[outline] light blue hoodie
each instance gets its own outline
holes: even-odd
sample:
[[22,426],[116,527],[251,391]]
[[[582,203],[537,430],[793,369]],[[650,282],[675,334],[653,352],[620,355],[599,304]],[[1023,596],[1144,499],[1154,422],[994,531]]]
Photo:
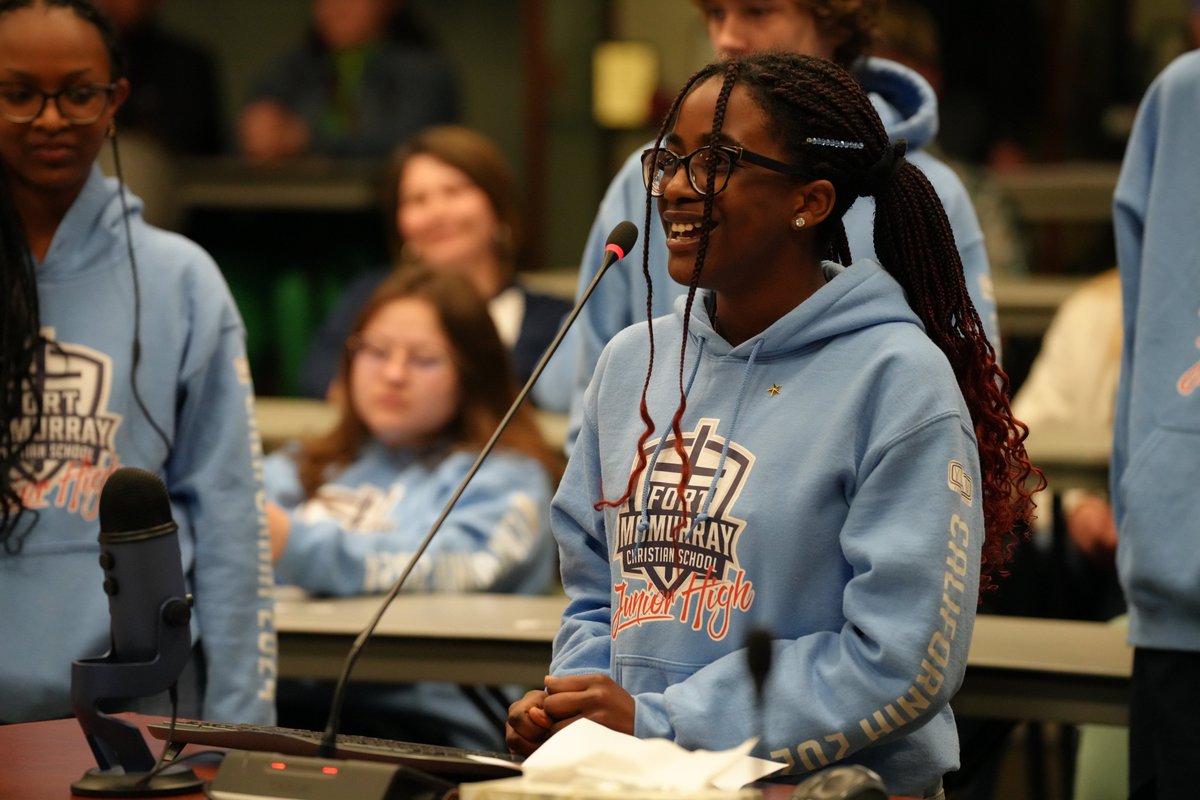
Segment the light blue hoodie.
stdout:
[[[647,400],[657,430],[646,445],[650,461],[629,503],[596,511],[600,488],[612,500],[626,487],[642,426],[637,410],[648,352],[645,326],[627,328],[605,349],[585,398],[583,430],[551,508],[569,606],[554,648],[553,674],[609,673],[636,698],[636,735],[667,738],[689,748],[726,748],[762,735],[756,754],[790,763],[793,776],[844,758],[876,769],[896,794],[918,794],[958,766],[957,733],[948,703],[962,680],[975,614],[983,527],[977,450],[967,409],[946,358],[927,337],[894,279],[869,259],[845,269],[826,262],[827,284],[757,337],[731,348],[708,324],[703,291],[694,304],[684,373],[689,392],[682,428],[692,467],[690,510],[706,513],[694,536],[681,535],[677,555],[670,535],[680,464],[670,442],[655,452],[677,406],[683,299],[673,315],[655,320],[656,367]],[[757,705],[743,645],[753,629],[765,629],[774,641],[773,663],[761,706]]]
[[[962,261],[967,288],[998,356],[1000,349],[999,327],[982,230],[965,187],[952,169],[923,149],[934,141],[938,127],[937,97],[930,86],[918,73],[897,63],[870,57],[855,74],[872,99],[891,140],[907,139],[907,159],[925,173],[943,203]],[[623,327],[646,320],[646,286],[641,270],[641,242],[629,257],[608,271],[581,312],[562,348],[572,347],[575,373],[567,452],[578,431],[581,400],[603,346]],[[629,156],[609,186],[592,225],[582,257],[577,295],[581,297],[600,265],[607,236],[619,221],[629,220],[641,227],[645,216],[646,193],[640,161],[642,147]],[[676,298],[686,293],[686,287],[674,282],[667,273],[665,236],[655,208],[653,224],[641,235],[649,236],[650,272],[653,289],[652,317],[669,313]],[[876,258],[873,241],[874,199],[860,197],[843,218],[853,258]]]
[[[110,649],[110,618],[98,556],[98,504],[103,481],[122,465],[158,472],[168,488],[189,590],[194,594],[193,637],[203,646],[207,684],[202,708],[186,708],[185,713],[216,720],[269,723],[274,720],[275,634],[272,618],[273,579],[261,499],[261,446],[254,415],[253,392],[244,347],[244,329],[227,286],[213,261],[200,247],[182,237],[148,226],[141,217],[141,202],[128,194],[129,220],[138,271],[141,357],[136,382],[147,412],[166,434],[168,445],[159,438],[132,393],[130,375],[135,313],[133,284],[116,182],[94,171],[64,217],[37,272],[42,330],[46,339],[43,429],[24,453],[33,482],[26,482],[26,507],[38,510],[37,524],[18,555],[0,555],[0,720],[18,721],[68,716],[71,661],[101,656]],[[165,694],[142,710],[170,711]]]
[[[280,579],[316,593],[342,596],[385,592],[391,587],[477,457],[475,453],[458,452],[421,458],[411,451],[369,443],[355,461],[337,473],[312,498],[306,499],[290,452],[282,451],[268,457],[264,478],[269,499],[290,510],[291,529],[288,544],[276,565]],[[551,482],[544,469],[533,458],[499,450],[488,455],[403,586],[407,592],[494,592],[541,595],[555,583],[555,553],[548,522]],[[498,727],[453,683],[421,682],[352,687],[355,705],[403,717],[408,727],[400,738],[421,738],[423,728],[435,730],[456,746],[492,750],[505,748]],[[507,692],[509,703],[521,694],[514,688]]]
[[1114,223],[1123,299],[1124,335],[1120,382],[1115,413],[1110,482],[1114,513],[1118,530],[1118,569],[1130,611],[1130,641],[1137,647],[1200,651],[1200,236],[1200,161],[1196,160],[1200,131],[1200,51],[1180,56],[1152,83],[1140,106],[1126,151],[1114,198]]
[[[330,478],[313,498],[305,498],[291,450],[273,453],[267,460],[264,478],[268,499],[290,511],[291,528],[288,543],[275,568],[280,580],[316,593],[344,596],[385,592],[392,586],[478,455],[466,452],[441,453],[423,458],[408,449],[390,448],[371,441],[355,461]],[[554,581],[554,550],[548,528],[548,508],[552,487],[545,470],[530,457],[499,450],[489,454],[405,583],[405,591],[499,592],[525,594],[545,593]]]

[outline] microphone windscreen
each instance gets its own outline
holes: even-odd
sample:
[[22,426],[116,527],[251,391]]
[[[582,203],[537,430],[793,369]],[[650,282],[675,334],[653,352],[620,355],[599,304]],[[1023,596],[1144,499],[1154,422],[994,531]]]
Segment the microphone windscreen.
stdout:
[[[160,612],[168,600],[186,597],[186,589],[177,534],[178,527],[173,519],[167,490],[163,482],[154,472],[127,466],[114,472],[105,482],[100,497],[100,561],[105,577],[103,588],[108,597],[112,631],[112,660],[122,663],[151,662],[158,652]],[[188,614],[181,613],[171,624],[185,625]]]
[[165,485],[156,473],[133,467],[124,467],[117,470],[108,477],[102,489],[99,504],[100,530],[102,534],[146,530],[172,523],[171,507]]
[[619,259],[626,255],[636,242],[639,234],[637,227],[631,222],[626,220],[617,224],[606,239],[606,250],[611,250],[615,248]]

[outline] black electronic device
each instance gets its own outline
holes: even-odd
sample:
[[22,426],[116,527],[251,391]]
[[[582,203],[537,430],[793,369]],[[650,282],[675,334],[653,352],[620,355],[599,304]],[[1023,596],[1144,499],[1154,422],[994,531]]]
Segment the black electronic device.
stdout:
[[75,661],[72,665],[71,696],[73,709],[98,764],[71,786],[76,794],[86,796],[158,796],[198,791],[203,782],[190,770],[175,766],[154,773],[156,763],[138,727],[99,711],[96,705],[107,700],[149,696],[174,687],[191,653],[191,601],[186,592],[177,534],[165,485],[155,473],[127,466],[114,472],[103,485],[99,503],[100,533],[100,557],[111,620],[111,649],[102,657]]
[[[316,758],[303,764],[305,774],[310,776],[313,794],[295,793],[305,778],[281,782],[261,780],[263,763],[270,769],[270,754],[256,753],[240,757],[229,776],[219,775],[225,797],[247,800],[302,797],[320,798],[316,784],[320,782],[320,792],[335,784],[338,797],[353,797],[362,800],[388,800],[390,788],[381,787],[377,771],[358,770],[367,763],[350,759],[338,759],[340,719],[350,675],[362,650],[417,563],[485,459],[490,453],[531,390],[608,268],[627,254],[638,238],[638,229],[630,222],[624,221],[615,226],[607,239],[601,265],[537,363],[528,379],[465,475],[409,559],[404,569],[382,599],[375,614],[353,641],[335,686],[329,715]],[[339,767],[335,772],[316,774],[318,767]],[[225,773],[224,764],[218,773]]]
[[872,770],[862,765],[837,765],[825,769],[807,778],[796,786],[790,795],[790,800],[887,800],[888,794],[880,776]]
[[[394,764],[460,782],[510,777],[519,774],[522,758],[511,754],[339,733],[335,758],[365,760]],[[177,744],[191,744],[235,750],[263,751],[292,756],[319,756],[323,735],[318,731],[245,723],[229,723],[181,719],[176,721],[173,732],[169,720],[147,724],[147,731],[159,740],[169,738]]]
[[232,751],[226,755],[216,777],[207,788],[207,795],[214,800],[248,800],[254,798],[287,798],[297,800],[350,800],[354,798],[376,798],[380,800],[439,800],[457,796],[457,784],[396,764],[287,755],[250,751]]

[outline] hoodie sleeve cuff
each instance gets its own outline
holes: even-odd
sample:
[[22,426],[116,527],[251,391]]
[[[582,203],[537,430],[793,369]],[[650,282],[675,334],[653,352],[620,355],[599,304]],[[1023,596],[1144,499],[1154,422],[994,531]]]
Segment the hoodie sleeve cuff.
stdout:
[[635,723],[634,734],[638,739],[655,738],[674,739],[674,730],[662,693],[645,693],[635,696]]

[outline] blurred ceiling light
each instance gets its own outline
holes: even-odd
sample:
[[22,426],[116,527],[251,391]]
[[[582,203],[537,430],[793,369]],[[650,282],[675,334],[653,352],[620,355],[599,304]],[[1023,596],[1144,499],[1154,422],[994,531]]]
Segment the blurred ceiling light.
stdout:
[[599,126],[611,128],[636,128],[646,125],[652,106],[652,99],[658,83],[659,67],[657,51],[650,44],[628,41],[614,41],[599,43],[593,51],[593,116]]

